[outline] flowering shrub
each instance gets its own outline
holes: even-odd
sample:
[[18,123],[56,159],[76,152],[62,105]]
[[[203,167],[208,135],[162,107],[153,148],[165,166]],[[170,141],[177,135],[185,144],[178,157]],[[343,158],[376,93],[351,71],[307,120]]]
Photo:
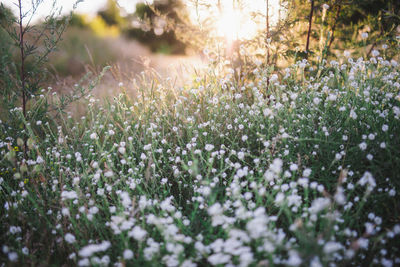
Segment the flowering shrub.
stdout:
[[131,100],[123,94],[109,104],[101,105],[93,98],[87,98],[88,113],[80,119],[66,118],[56,131],[40,124],[47,136],[40,142],[30,139],[29,159],[24,160],[17,141],[8,134],[6,125],[2,123],[0,148],[2,159],[0,167],[1,215],[0,237],[2,248],[0,258],[3,263],[114,266],[134,265],[155,266],[264,266],[281,265],[294,266],[377,265],[392,266],[400,264],[399,179],[400,147],[400,75],[397,62],[384,59],[375,52],[369,60],[345,58],[340,62],[333,61],[316,68],[304,60],[279,73],[269,74],[267,70],[256,68],[244,83],[238,86],[231,76],[220,77],[209,74],[182,88],[169,88],[168,83],[138,88],[138,97]]

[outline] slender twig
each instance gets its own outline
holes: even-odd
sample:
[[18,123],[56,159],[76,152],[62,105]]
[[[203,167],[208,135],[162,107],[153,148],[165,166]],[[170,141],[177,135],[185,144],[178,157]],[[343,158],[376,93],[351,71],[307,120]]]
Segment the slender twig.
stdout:
[[[24,44],[24,37],[23,22],[22,5],[21,0],[18,0],[19,14],[19,21],[20,41],[19,46],[20,50],[21,58],[20,76],[22,93],[22,105],[24,120],[26,120],[26,102],[25,81],[25,71],[24,67],[25,63]],[[27,141],[25,136],[24,141],[24,153],[26,159],[27,153]],[[26,127],[24,123],[24,131],[26,131]]]
[[314,0],[311,0],[311,8],[309,18],[309,24],[307,36],[306,49],[305,48],[306,56],[307,58],[308,56],[309,49],[310,39],[312,24],[312,20],[314,8]]
[[[269,0],[266,0],[266,40],[265,40],[267,52],[267,58],[266,62],[269,67],[270,55],[270,51],[269,42],[270,37],[269,22]],[[269,75],[267,78],[267,92],[269,88],[270,79],[269,81]]]
[[338,7],[334,23],[331,29],[331,35],[330,40],[328,45],[327,50],[329,50],[332,44],[334,39],[334,35],[336,27],[339,17],[341,9],[341,6],[339,2]]
[[269,41],[270,36],[269,23],[269,0],[266,0],[266,39],[265,44],[266,42],[267,56],[267,65],[269,65],[270,56]]

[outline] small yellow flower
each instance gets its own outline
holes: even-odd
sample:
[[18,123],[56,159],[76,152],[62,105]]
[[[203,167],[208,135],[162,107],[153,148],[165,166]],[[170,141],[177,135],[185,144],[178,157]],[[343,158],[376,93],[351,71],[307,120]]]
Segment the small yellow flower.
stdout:
[[27,178],[25,179],[24,180],[24,184],[27,184],[29,181],[29,179]]
[[14,151],[18,152],[19,151],[19,147],[17,146],[15,146],[14,149]]

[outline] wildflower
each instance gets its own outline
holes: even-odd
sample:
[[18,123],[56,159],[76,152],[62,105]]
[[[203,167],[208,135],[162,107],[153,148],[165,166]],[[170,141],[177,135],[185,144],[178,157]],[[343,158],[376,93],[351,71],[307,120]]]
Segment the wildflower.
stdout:
[[330,254],[339,250],[343,248],[343,247],[340,243],[331,241],[329,242],[328,242],[324,245],[323,250],[325,254]]
[[106,177],[112,177],[114,175],[112,171],[110,170],[109,170],[105,172],[104,175]]
[[221,253],[217,253],[208,257],[208,261],[213,265],[228,264],[230,262],[231,258],[231,256],[226,254]]
[[123,256],[125,260],[127,260],[132,259],[134,255],[132,251],[133,250],[127,249],[125,251],[124,249]]
[[16,262],[18,259],[18,254],[15,252],[12,252],[8,253],[8,259],[12,262]]
[[374,178],[370,172],[365,172],[361,178],[358,182],[361,186],[367,185],[367,191],[372,191],[376,186],[376,182]]
[[376,57],[380,54],[379,51],[378,51],[374,49],[373,51],[372,49],[371,55],[374,57]]
[[349,115],[352,119],[356,120],[354,119],[357,119],[358,116],[357,116],[356,112],[352,109],[350,112],[350,115]]
[[319,213],[321,211],[330,206],[331,202],[329,198],[318,198],[314,200],[313,201],[311,207],[310,206],[309,211],[313,214]]
[[137,240],[139,241],[143,241],[147,234],[147,232],[139,226],[135,226],[128,234],[128,236],[132,237]]
[[368,33],[367,32],[363,32],[362,34],[361,32],[361,38],[363,39],[367,39],[368,37]]
[[293,163],[294,164],[291,164],[289,168],[290,168],[291,171],[297,171],[298,169],[298,165]]
[[44,159],[40,156],[38,156],[36,160],[36,161],[38,164],[42,164],[44,161]]
[[98,252],[105,251],[111,246],[111,243],[108,241],[103,241],[102,243],[98,244],[91,244],[84,247],[79,251],[79,256],[84,257],[89,257]]
[[71,244],[75,243],[76,239],[75,236],[70,233],[66,233],[68,234],[65,234],[64,238],[67,243]]
[[364,142],[363,142],[359,144],[359,148],[364,151],[367,147],[367,144]]
[[210,144],[206,144],[205,146],[205,150],[208,151],[212,151],[214,149],[214,145]]
[[22,253],[25,255],[29,255],[29,249],[27,247],[23,247],[22,249]]
[[299,266],[302,262],[302,260],[299,255],[297,251],[295,251],[291,250],[290,252],[289,250],[289,259],[284,263],[289,266]]
[[126,150],[127,149],[123,146],[122,146],[118,148],[118,152],[121,154],[125,154]]
[[94,140],[98,138],[97,133],[93,132],[95,133],[93,133],[90,135],[90,139]]
[[62,200],[69,199],[74,199],[78,198],[78,196],[76,192],[74,191],[63,191],[61,194],[61,196]]

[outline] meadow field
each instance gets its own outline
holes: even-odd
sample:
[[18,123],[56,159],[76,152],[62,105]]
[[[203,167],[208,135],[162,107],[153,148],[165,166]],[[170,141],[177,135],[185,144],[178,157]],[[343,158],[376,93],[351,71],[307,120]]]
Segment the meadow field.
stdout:
[[[90,23],[85,16],[47,17],[45,21],[32,26],[23,23],[22,1],[16,1],[20,17],[12,15],[12,10],[0,5],[0,234],[0,266],[153,266],[184,267],[221,266],[238,267],[301,266],[400,266],[400,18],[395,1],[384,1],[388,8],[377,15],[372,7],[380,1],[362,1],[346,5],[339,1],[291,1],[278,1],[288,13],[281,25],[292,25],[294,30],[283,31],[278,21],[270,34],[268,6],[262,21],[252,30],[260,35],[245,39],[250,31],[240,31],[237,15],[246,16],[245,9],[214,8],[221,16],[213,28],[224,31],[222,36],[192,35],[193,24],[184,28],[192,39],[179,39],[179,25],[162,37],[168,21],[155,8],[165,8],[167,14],[182,18],[169,6],[162,6],[162,1],[154,1],[153,6],[138,3],[134,14],[118,9],[118,1],[111,1]],[[155,54],[179,50],[184,44],[199,56]],[[132,27],[140,16],[156,28],[143,31]],[[130,33],[148,41],[148,46],[128,38]],[[168,1],[181,7],[185,1]],[[205,44],[202,50],[189,44]],[[113,38],[98,34],[113,33]],[[189,6],[190,13],[199,10]],[[367,15],[356,13],[364,9]]]
[[[39,121],[27,126],[30,133],[40,131],[44,137],[40,142],[35,135],[30,136],[28,158],[23,160],[23,141],[14,139],[5,122],[1,124],[1,210],[2,262],[12,266],[30,265],[107,266],[143,265],[148,266],[266,266],[277,265],[296,266],[373,265],[394,266],[400,264],[399,245],[400,127],[400,75],[397,61],[385,61],[383,50],[367,60],[342,57],[340,62],[332,61],[313,69],[304,59],[282,72],[270,75],[268,86],[266,70],[258,66],[251,71],[252,78],[238,88],[230,74],[222,78],[216,75],[213,68],[186,86],[174,88],[171,80],[150,84],[145,79],[138,85],[136,98],[122,94],[104,104],[88,94],[79,104],[88,106],[86,114],[77,120],[66,115],[54,131],[48,121]],[[44,90],[38,101],[58,97],[50,91]]]

